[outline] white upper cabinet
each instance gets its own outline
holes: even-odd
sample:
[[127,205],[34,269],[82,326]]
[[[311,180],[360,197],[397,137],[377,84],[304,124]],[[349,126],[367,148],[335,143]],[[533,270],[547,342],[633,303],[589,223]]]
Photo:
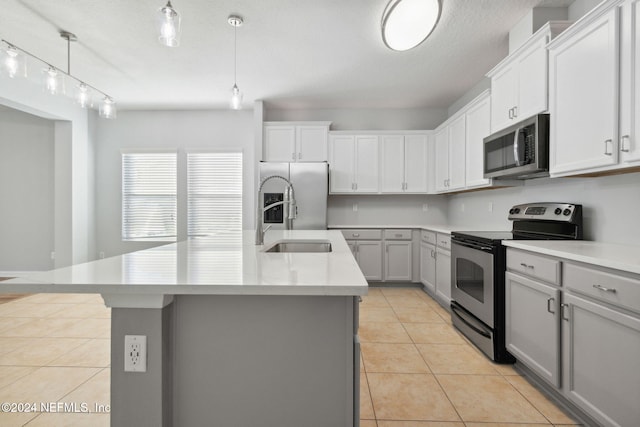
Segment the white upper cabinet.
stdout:
[[381,135],[381,192],[386,193],[427,193],[427,135]]
[[546,46],[550,40],[569,26],[569,22],[550,22],[541,28],[522,46],[499,64],[486,75],[491,78],[491,133],[494,133],[522,120],[547,110],[548,56]]
[[435,153],[435,188],[436,192],[448,192],[449,170],[448,127],[444,126],[436,130],[434,137]]
[[265,161],[286,162],[314,162],[327,161],[327,141],[330,122],[318,122],[314,123],[304,122],[264,122],[264,153],[263,157]]
[[491,179],[483,178],[484,170],[483,164],[484,158],[484,146],[483,139],[490,135],[491,98],[488,92],[476,100],[469,108],[466,113],[466,188],[473,188],[491,185]]
[[465,185],[466,171],[465,172],[466,164],[466,115],[462,114],[452,121],[449,126],[448,140],[449,144],[449,181],[447,186],[449,191],[464,189]]
[[330,193],[375,193],[379,192],[378,173],[378,137],[374,135],[343,135],[338,134],[329,136],[330,144]]
[[640,0],[630,0],[625,3],[622,10],[621,27],[620,110],[620,118],[619,147],[622,165],[637,166],[640,161],[640,147],[639,143],[640,131]]
[[[631,121],[637,121],[638,114],[631,115],[633,98],[638,96],[637,87],[631,92],[633,73],[637,73],[636,65],[631,63],[631,34],[636,32],[637,22],[631,27],[634,16],[633,11],[638,2],[621,0],[602,3],[549,45],[550,71],[550,175],[557,176],[597,173],[630,165],[623,162],[638,160],[638,153],[634,145]],[[621,35],[623,45],[626,49],[624,69],[620,68]],[[620,98],[620,75],[625,80],[624,97]],[[621,34],[621,21],[625,23],[625,31]],[[623,114],[619,118],[619,106]]]

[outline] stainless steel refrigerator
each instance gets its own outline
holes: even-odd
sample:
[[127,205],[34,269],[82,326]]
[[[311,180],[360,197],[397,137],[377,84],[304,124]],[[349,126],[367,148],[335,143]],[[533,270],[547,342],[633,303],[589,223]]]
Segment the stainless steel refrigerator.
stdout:
[[[328,164],[324,162],[292,163],[270,162],[260,162],[260,183],[269,176],[278,175],[287,179],[292,183],[296,204],[297,214],[292,224],[292,229],[327,229]],[[260,206],[265,206],[283,200],[286,185],[283,180],[273,179],[265,183],[260,200]],[[271,225],[273,229],[285,229],[287,218],[287,206],[280,205],[263,212],[263,226]]]

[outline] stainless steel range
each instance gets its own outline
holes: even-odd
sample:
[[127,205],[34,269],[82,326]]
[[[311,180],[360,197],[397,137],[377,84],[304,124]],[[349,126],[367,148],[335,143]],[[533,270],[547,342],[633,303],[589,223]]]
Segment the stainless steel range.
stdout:
[[452,232],[452,301],[451,305],[452,323],[482,351],[491,359],[500,363],[512,363],[516,360],[505,349],[505,284],[506,248],[500,243],[504,240],[581,240],[583,231],[581,205],[562,203],[531,203],[514,206],[510,209],[508,219],[513,222],[512,232],[472,231]]

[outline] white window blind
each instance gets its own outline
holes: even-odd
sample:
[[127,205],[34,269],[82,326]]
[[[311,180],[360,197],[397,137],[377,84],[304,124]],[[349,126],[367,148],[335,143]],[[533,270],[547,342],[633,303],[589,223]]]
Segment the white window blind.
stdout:
[[176,218],[177,196],[177,190],[176,153],[154,153],[122,153],[122,239],[126,241],[131,240],[152,240],[175,241],[177,234]]
[[242,232],[242,152],[220,152],[218,153],[188,153],[188,235],[192,237],[222,234],[234,234]]

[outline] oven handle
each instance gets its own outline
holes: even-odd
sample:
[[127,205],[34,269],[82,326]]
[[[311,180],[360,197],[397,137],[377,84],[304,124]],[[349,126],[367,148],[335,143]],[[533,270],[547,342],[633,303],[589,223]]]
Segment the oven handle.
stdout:
[[491,336],[488,332],[483,330],[479,328],[475,325],[471,323],[471,321],[466,318],[464,312],[463,312],[454,305],[452,303],[451,308],[453,313],[463,322],[469,327],[477,333],[485,337],[490,339],[492,337]]
[[493,252],[493,248],[492,247],[480,244],[467,241],[461,241],[453,238],[452,243],[455,244],[473,249],[479,250],[485,252]]

